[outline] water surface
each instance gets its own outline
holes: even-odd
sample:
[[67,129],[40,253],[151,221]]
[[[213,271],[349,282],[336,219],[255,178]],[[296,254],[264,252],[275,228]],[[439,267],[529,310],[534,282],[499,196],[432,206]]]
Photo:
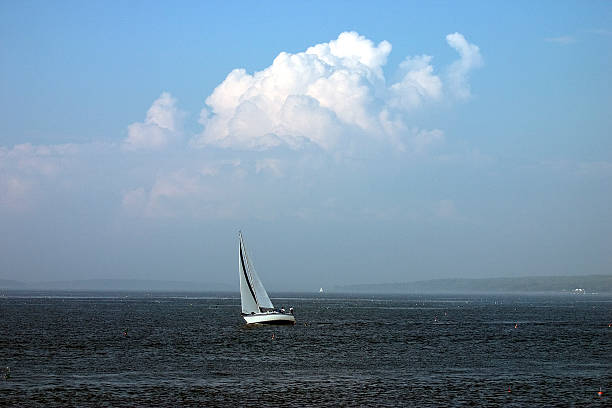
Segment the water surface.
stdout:
[[[441,406],[456,405],[501,406],[612,406],[612,376],[612,298],[607,296],[371,296],[350,297],[336,295],[271,297],[276,306],[295,307],[298,324],[292,327],[247,327],[239,316],[239,299],[235,295],[202,294],[37,293],[7,292],[0,299],[0,367],[10,366],[10,379],[0,381],[0,406],[313,406]],[[601,386],[604,396],[596,395]]]

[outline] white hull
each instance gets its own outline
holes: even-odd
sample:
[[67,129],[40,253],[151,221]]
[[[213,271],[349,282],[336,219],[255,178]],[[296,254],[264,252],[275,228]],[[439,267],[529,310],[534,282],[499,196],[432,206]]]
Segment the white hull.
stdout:
[[271,312],[267,313],[259,313],[247,315],[243,315],[243,317],[248,324],[274,324],[278,325],[283,324],[287,324],[291,325],[295,324],[295,317],[290,314],[281,313],[277,312]]

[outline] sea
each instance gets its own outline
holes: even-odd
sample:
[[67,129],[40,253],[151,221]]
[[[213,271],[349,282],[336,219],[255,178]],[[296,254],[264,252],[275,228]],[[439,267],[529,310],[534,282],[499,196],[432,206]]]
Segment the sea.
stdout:
[[240,298],[235,293],[14,292],[0,292],[0,406],[13,407],[139,407],[227,407],[242,406],[333,407],[374,406],[440,407],[451,406],[517,407],[612,407],[612,296],[591,294],[525,295],[411,295],[271,294],[274,305],[295,308],[296,326],[247,326],[240,316]]

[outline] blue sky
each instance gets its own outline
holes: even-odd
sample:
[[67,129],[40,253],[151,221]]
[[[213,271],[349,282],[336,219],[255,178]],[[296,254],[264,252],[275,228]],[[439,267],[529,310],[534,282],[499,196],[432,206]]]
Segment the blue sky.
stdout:
[[236,284],[236,231],[242,227],[265,284],[274,289],[305,289],[348,283],[393,282],[432,278],[611,273],[612,259],[609,236],[612,229],[612,116],[610,66],[612,59],[612,7],[609,2],[377,2],[262,2],[182,2],[177,5],[161,2],[23,2],[0,4],[0,225],[0,278],[30,280],[121,278],[192,280]]

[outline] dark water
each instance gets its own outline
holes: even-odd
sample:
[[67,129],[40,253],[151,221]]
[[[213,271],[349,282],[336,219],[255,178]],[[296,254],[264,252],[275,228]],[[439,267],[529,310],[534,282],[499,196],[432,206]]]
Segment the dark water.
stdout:
[[198,295],[133,295],[124,297],[95,294],[68,294],[54,297],[31,294],[8,293],[0,299],[0,367],[10,366],[10,379],[0,379],[0,406],[447,406],[612,406],[612,315],[612,297],[599,296],[513,297],[459,296],[366,297],[272,298],[276,305],[295,306],[298,325],[291,327],[246,327],[239,318],[239,298]]

